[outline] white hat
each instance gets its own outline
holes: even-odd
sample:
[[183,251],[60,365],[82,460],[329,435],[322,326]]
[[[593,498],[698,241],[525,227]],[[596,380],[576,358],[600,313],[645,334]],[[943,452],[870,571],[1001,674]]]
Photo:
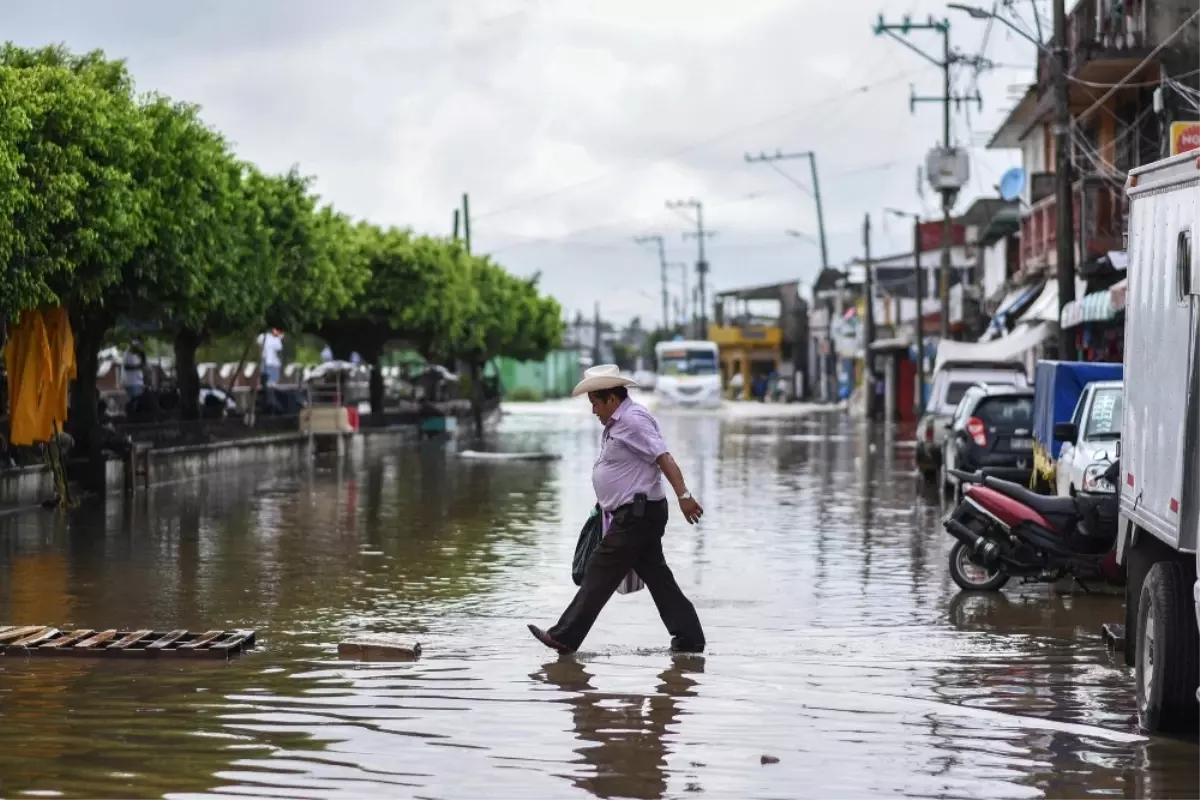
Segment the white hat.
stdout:
[[621,376],[617,365],[601,365],[590,368],[585,371],[583,380],[579,382],[572,392],[572,396],[578,396],[597,391],[619,387],[638,386],[636,382],[631,379]]

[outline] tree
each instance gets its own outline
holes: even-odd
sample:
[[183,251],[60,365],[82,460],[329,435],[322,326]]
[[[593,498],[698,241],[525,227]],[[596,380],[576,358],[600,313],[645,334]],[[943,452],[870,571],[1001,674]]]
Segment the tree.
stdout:
[[133,84],[123,63],[106,59],[99,51],[76,57],[60,47],[26,50],[9,44],[0,49],[0,81],[11,85],[21,105],[4,113],[18,119],[23,136],[16,142],[15,154],[19,161],[20,187],[9,191],[17,202],[9,235],[0,234],[0,248],[7,238],[19,302],[40,301],[58,302],[67,308],[75,335],[79,378],[72,387],[70,426],[84,447],[95,446],[97,401],[95,380],[100,342],[131,299],[122,286],[133,253],[150,239],[147,216],[152,210],[138,166],[147,146],[148,128],[133,95]]
[[526,279],[516,278],[486,257],[472,258],[469,274],[476,293],[460,337],[452,342],[453,356],[465,364],[471,378],[473,414],[477,431],[482,431],[482,368],[494,357],[506,356],[519,360],[543,359],[549,351],[561,345],[562,334],[561,307],[555,300],[541,297],[538,290],[539,276]]
[[445,352],[445,343],[459,338],[472,294],[464,278],[466,253],[456,243],[425,236],[414,236],[408,231],[394,228],[382,229],[362,222],[356,229],[357,246],[368,276],[360,293],[337,314],[315,326],[314,332],[326,340],[338,358],[345,358],[355,350],[371,368],[370,399],[372,413],[382,413],[384,402],[380,359],[389,343],[402,342],[429,357]]
[[201,122],[197,107],[154,97],[141,108],[150,134],[136,175],[151,204],[147,222],[153,236],[133,253],[124,271],[125,289],[133,295],[132,311],[139,319],[154,321],[173,338],[177,381],[183,418],[198,418],[199,380],[196,370],[196,349],[214,333],[231,330],[259,318],[272,288],[271,265],[264,258],[262,216],[247,195],[243,182],[245,167],[234,158],[223,138]]

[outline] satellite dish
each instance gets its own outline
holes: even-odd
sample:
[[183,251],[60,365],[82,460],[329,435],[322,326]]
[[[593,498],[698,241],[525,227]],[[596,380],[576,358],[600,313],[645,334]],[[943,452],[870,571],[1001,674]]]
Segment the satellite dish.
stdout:
[[1014,167],[1005,172],[1000,181],[998,186],[1000,197],[1006,201],[1011,201],[1017,199],[1020,195],[1025,187],[1026,177],[1024,170],[1019,167]]

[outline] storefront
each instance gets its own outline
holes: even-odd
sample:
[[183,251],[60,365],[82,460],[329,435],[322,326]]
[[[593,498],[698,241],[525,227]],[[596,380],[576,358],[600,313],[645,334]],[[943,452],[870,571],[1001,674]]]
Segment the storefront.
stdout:
[[1111,287],[1089,293],[1063,307],[1060,324],[1063,328],[1074,330],[1075,360],[1114,363],[1123,361],[1124,313],[1128,280],[1124,279]]

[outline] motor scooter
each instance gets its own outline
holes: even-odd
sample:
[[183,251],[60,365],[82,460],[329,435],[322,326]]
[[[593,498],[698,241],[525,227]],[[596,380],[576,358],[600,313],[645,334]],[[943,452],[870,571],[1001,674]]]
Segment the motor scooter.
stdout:
[[[1019,484],[984,475],[953,470],[964,488],[963,499],[943,522],[946,531],[957,540],[949,556],[951,578],[965,591],[997,591],[1015,576],[1025,583],[1052,583],[1071,576],[1086,589],[1088,581],[1122,585],[1125,572],[1116,560],[1118,494],[1114,492],[1107,494],[1079,494],[1072,497],[1045,496],[1032,491]],[[1104,475],[1111,485],[1116,486],[1120,460],[1111,463]]]

